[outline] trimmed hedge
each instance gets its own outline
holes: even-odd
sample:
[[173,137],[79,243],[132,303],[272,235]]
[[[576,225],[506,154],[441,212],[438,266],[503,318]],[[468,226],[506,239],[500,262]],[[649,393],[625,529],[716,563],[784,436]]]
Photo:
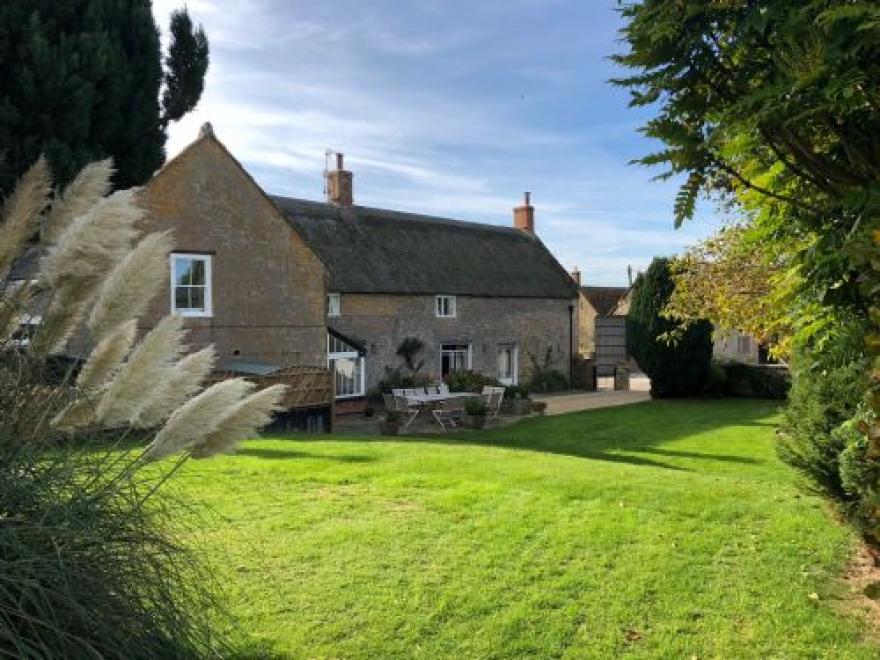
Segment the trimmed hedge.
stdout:
[[735,362],[717,364],[724,373],[722,391],[725,396],[732,397],[749,397],[782,400],[787,398],[791,385],[790,373],[786,367],[766,365],[754,365]]

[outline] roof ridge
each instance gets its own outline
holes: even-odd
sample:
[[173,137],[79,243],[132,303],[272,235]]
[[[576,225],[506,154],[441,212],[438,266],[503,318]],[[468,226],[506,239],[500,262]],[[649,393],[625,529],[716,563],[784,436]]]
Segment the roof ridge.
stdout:
[[275,201],[279,201],[310,205],[324,209],[338,210],[343,212],[347,209],[359,210],[367,212],[380,213],[388,217],[404,220],[415,220],[421,222],[427,222],[442,223],[508,233],[514,233],[528,237],[530,235],[512,226],[468,220],[459,219],[400,210],[360,205],[353,205],[349,207],[340,207],[327,202],[269,194],[269,198]]

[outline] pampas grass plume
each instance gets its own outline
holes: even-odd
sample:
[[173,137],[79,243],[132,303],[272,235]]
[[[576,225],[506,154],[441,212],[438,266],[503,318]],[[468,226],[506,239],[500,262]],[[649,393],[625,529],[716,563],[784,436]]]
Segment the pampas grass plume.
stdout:
[[45,158],[41,156],[18,181],[12,193],[5,201],[0,218],[0,282],[5,280],[13,263],[18,256],[24,244],[37,229],[37,219],[48,203],[51,186],[49,169]]
[[74,219],[85,213],[109,193],[111,186],[111,178],[115,172],[112,159],[107,159],[91,163],[85,166],[57,198],[54,202],[44,222],[41,233],[43,240],[52,243],[56,242],[62,233]]
[[140,316],[156,294],[167,277],[167,254],[172,250],[172,240],[170,231],[149,234],[114,267],[102,284],[88,321],[88,325],[96,339],[100,340],[113,328],[126,320]]
[[148,458],[157,459],[192,447],[200,443],[203,438],[217,430],[225,415],[256,386],[241,378],[220,381],[190,400],[173,413],[165,425],[156,436],[145,453]]
[[56,243],[41,260],[40,273],[49,286],[56,289],[76,280],[96,285],[128,251],[136,233],[135,225],[145,215],[145,211],[137,202],[138,189],[130,189],[117,192],[108,197],[101,199],[85,213],[75,218],[61,233]]
[[182,318],[176,315],[169,315],[162,319],[157,326],[143,338],[120,369],[99,403],[96,416],[97,422],[108,427],[117,426],[129,421],[140,406],[146,393],[165,377],[173,361],[183,350],[182,341],[184,333],[182,329]]
[[138,428],[154,428],[162,423],[191,396],[196,392],[212,370],[215,362],[215,350],[212,345],[184,357],[173,366],[162,381],[156,384],[150,396],[132,418],[133,425]]
[[194,457],[203,458],[231,451],[241,441],[255,436],[259,430],[271,421],[273,413],[282,409],[281,400],[288,387],[284,385],[273,385],[248,396],[235,405],[220,421],[217,430],[206,435],[191,452]]
[[82,368],[77,378],[76,383],[79,388],[85,392],[95,392],[110,382],[115,375],[132,346],[136,333],[136,321],[133,319],[119,325],[103,339],[98,344],[91,353]]

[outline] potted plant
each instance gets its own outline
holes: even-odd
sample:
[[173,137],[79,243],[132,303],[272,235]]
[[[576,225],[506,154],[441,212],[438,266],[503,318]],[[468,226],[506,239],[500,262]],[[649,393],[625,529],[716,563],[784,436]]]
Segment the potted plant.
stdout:
[[381,435],[390,436],[395,436],[399,434],[400,427],[402,419],[400,414],[395,411],[388,411],[385,417],[380,423],[380,431]]
[[465,402],[466,423],[469,428],[476,429],[481,429],[485,425],[488,408],[486,402],[481,398],[468,398]]
[[516,385],[511,385],[506,387],[502,407],[504,412],[509,414],[518,415],[524,415],[529,414],[532,410],[532,403],[527,389]]

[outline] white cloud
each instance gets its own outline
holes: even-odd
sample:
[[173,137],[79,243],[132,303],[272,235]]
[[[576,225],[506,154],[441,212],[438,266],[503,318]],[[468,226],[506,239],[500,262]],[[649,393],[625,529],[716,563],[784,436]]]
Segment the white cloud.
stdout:
[[[325,148],[342,151],[354,172],[357,203],[505,224],[511,222],[511,211],[525,189],[534,192],[539,235],[567,268],[578,264],[590,283],[623,284],[628,263],[643,269],[653,253],[668,254],[706,234],[712,224],[692,224],[679,233],[671,229],[672,184],[650,184],[650,172],[625,165],[627,160],[651,148],[633,132],[638,119],[626,113],[621,96],[584,83],[602,63],[600,37],[613,49],[613,22],[605,9],[603,33],[565,18],[579,3],[555,2],[551,13],[542,0],[507,2],[344,2],[187,0],[192,20],[203,23],[211,43],[211,62],[204,97],[195,111],[170,128],[169,157],[194,139],[202,122],[211,121],[218,136],[269,192],[320,199]],[[161,28],[180,0],[154,0],[154,10]],[[534,22],[558,15],[558,22],[538,27]],[[621,103],[609,111],[595,104]]]

